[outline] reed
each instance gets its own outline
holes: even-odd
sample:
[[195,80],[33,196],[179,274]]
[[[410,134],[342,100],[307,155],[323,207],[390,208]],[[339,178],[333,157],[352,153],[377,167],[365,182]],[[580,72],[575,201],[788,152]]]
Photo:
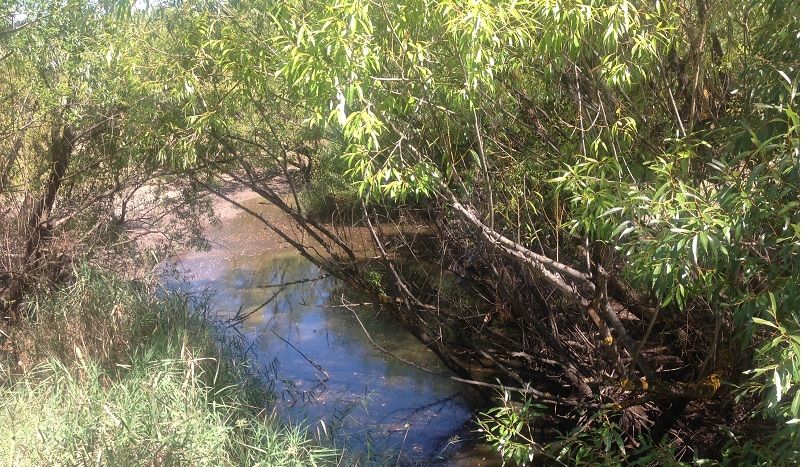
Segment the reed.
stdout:
[[206,317],[207,301],[203,298],[172,292],[158,294],[144,282],[129,282],[86,266],[78,266],[69,284],[54,292],[31,297],[27,303],[32,320],[7,330],[0,365],[0,465],[201,465],[322,465],[339,463],[337,450],[313,443],[305,429],[280,423],[272,412],[272,396],[258,384],[247,362],[234,346],[218,339]]

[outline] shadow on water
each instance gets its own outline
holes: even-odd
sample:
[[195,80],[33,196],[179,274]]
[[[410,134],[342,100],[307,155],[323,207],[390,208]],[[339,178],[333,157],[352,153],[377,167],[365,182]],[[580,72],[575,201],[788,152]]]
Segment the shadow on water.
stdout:
[[[470,420],[474,414],[470,389],[441,376],[430,374],[383,354],[371,344],[352,313],[340,305],[345,301],[356,302],[357,298],[340,281],[323,275],[322,271],[297,254],[276,245],[263,245],[264,232],[253,225],[250,216],[238,214],[210,232],[219,246],[208,252],[187,254],[179,260],[181,268],[187,275],[184,281],[169,281],[170,285],[194,291],[214,289],[213,305],[215,316],[222,321],[237,320],[234,327],[244,336],[246,346],[267,383],[278,397],[277,410],[289,420],[308,425],[317,436],[326,434],[357,456],[368,457],[371,462],[404,464],[423,461],[434,462],[456,453],[463,438],[470,438]],[[369,306],[355,306],[357,315],[375,341],[401,358],[438,371],[447,371],[436,356],[395,320]]]

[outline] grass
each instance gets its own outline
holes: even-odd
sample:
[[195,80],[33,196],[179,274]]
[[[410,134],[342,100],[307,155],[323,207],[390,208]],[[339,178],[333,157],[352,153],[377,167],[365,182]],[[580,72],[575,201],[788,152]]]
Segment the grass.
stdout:
[[336,464],[336,450],[315,445],[301,428],[283,425],[265,410],[271,396],[257,385],[247,364],[215,342],[215,335],[205,319],[205,303],[174,292],[157,297],[145,284],[123,280],[85,266],[79,266],[71,283],[56,291],[29,298],[28,307],[33,319],[6,331],[0,363],[0,465],[147,465],[266,465],[271,466]]

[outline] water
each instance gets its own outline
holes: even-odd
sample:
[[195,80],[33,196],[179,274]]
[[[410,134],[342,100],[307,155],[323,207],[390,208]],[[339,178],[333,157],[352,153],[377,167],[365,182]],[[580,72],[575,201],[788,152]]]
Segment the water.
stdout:
[[[327,433],[357,456],[370,457],[373,462],[410,463],[417,461],[436,462],[458,452],[459,439],[470,438],[470,420],[473,416],[470,390],[442,376],[426,373],[380,351],[369,339],[358,322],[358,317],[374,341],[400,358],[440,372],[448,372],[435,355],[393,319],[367,305],[355,306],[356,315],[341,305],[358,300],[338,280],[331,278],[275,238],[248,214],[236,212],[224,219],[221,226],[209,230],[208,234],[215,247],[209,252],[190,253],[180,258],[180,266],[188,274],[183,286],[192,290],[215,289],[212,305],[218,319],[240,321],[234,327],[244,335],[247,347],[268,384],[279,397],[276,406],[282,416],[294,422],[307,424],[316,435]],[[251,206],[273,216],[272,208],[252,200]],[[283,287],[277,284],[302,281]]]

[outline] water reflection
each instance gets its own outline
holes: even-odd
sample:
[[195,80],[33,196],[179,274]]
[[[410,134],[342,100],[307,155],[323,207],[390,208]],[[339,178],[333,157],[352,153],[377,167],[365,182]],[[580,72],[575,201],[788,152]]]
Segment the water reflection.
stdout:
[[[345,301],[356,301],[349,290],[295,253],[262,244],[263,234],[247,215],[239,214],[211,232],[220,246],[209,252],[189,254],[180,261],[189,275],[184,287],[196,290],[215,288],[214,309],[220,319],[239,318],[238,330],[242,333],[260,368],[266,369],[268,382],[279,396],[279,409],[284,416],[330,434],[357,453],[374,453],[399,463],[432,457],[444,450],[472,415],[464,396],[466,389],[440,376],[428,374],[383,354],[371,344],[353,314],[340,305]],[[397,322],[367,306],[358,306],[357,315],[377,344],[396,353],[401,358],[438,371],[445,371],[439,360]]]

